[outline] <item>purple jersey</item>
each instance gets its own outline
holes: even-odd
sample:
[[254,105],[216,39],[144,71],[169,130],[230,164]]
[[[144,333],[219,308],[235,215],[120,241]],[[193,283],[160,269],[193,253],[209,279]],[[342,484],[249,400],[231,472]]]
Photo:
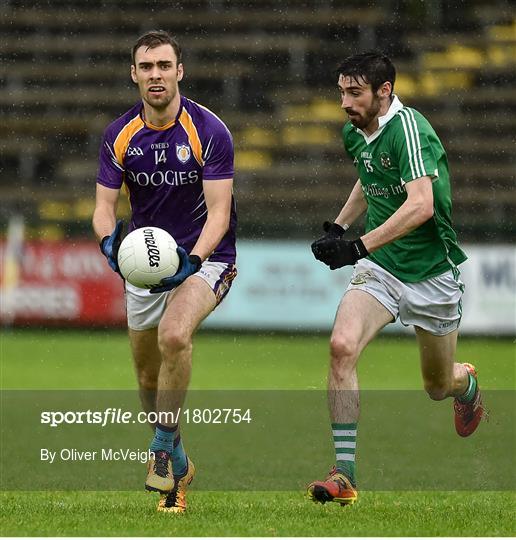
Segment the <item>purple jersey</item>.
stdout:
[[[170,123],[160,128],[148,124],[142,119],[143,103],[139,103],[108,126],[104,133],[101,147],[97,182],[109,188],[120,189],[124,183],[128,191],[132,214],[129,231],[145,226],[155,226],[167,230],[174,238],[178,244],[190,252],[197,240],[206,221],[207,211],[202,182],[233,178],[233,147],[232,136],[223,122],[209,110],[182,96],[178,116]],[[234,263],[236,255],[235,243],[236,213],[234,199],[232,203],[229,229],[209,259],[216,262]]]

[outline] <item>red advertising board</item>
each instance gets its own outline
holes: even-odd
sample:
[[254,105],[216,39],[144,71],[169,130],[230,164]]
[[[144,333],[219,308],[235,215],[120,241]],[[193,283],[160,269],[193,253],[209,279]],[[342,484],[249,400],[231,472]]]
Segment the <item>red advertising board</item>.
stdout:
[[[15,324],[26,324],[31,323],[94,326],[119,326],[125,324],[125,311],[123,283],[122,279],[110,269],[97,244],[91,241],[50,242],[25,242],[21,255],[19,279],[16,288],[2,288],[2,299],[0,303],[0,312],[4,323]],[[6,243],[0,243],[0,283],[3,283],[4,261]]]

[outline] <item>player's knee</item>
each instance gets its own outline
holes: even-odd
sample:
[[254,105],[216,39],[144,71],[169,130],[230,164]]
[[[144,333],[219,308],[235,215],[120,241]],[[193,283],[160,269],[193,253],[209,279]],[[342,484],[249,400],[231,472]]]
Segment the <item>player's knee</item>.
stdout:
[[166,355],[167,352],[175,351],[181,351],[187,348],[191,345],[191,336],[177,328],[168,328],[166,329],[160,329],[158,333],[158,344],[161,352]]
[[330,342],[330,353],[334,364],[339,364],[345,366],[351,365],[352,367],[356,363],[356,359],[358,355],[358,342],[352,338],[345,335],[341,334],[332,336]]
[[355,368],[358,355],[358,347],[353,341],[348,338],[340,336],[338,337],[333,336],[330,342],[331,358],[331,377],[336,381],[342,381],[347,380]]
[[440,401],[446,398],[450,395],[450,388],[449,384],[444,381],[426,381],[424,387],[425,385],[425,390],[430,398],[431,399],[436,401]]

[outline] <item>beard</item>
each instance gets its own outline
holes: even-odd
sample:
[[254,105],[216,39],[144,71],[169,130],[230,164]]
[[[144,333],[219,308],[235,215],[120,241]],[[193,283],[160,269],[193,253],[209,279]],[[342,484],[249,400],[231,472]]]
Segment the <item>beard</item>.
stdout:
[[381,106],[380,100],[377,96],[373,96],[373,99],[370,107],[366,110],[364,114],[350,115],[348,114],[349,119],[354,126],[360,129],[363,129],[370,125],[380,110]]
[[155,96],[148,92],[142,96],[143,100],[150,106],[155,109],[159,110],[163,110],[167,108],[176,96],[177,90],[173,89],[169,92],[165,92],[162,96]]

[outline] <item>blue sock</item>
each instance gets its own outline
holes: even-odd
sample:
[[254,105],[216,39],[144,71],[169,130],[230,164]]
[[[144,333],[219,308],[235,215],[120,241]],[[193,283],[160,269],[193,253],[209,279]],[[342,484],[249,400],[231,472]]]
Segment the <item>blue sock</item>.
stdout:
[[174,474],[175,477],[182,477],[186,474],[187,468],[187,456],[186,456],[179,431],[177,431],[174,441],[173,440],[172,462]]
[[155,429],[155,434],[150,446],[150,451],[154,452],[159,451],[165,451],[172,455],[173,447],[173,443],[174,437],[178,427],[177,425],[173,427],[165,426],[157,423]]

